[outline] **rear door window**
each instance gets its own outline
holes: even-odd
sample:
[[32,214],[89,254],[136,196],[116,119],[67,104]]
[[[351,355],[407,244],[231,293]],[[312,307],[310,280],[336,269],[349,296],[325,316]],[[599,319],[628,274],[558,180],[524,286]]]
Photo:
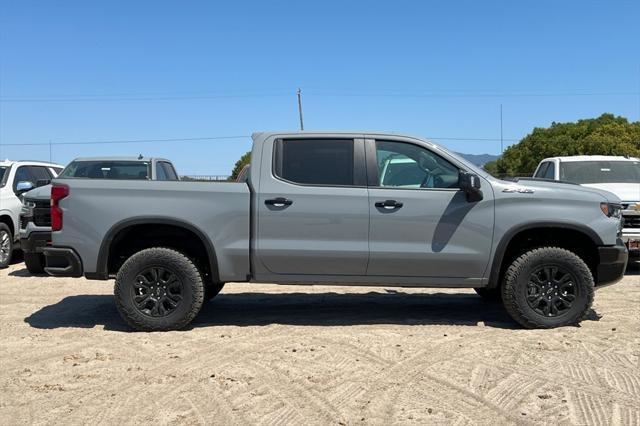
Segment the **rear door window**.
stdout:
[[354,139],[286,139],[276,141],[274,172],[277,177],[290,182],[299,184],[337,186],[349,186],[354,184]]

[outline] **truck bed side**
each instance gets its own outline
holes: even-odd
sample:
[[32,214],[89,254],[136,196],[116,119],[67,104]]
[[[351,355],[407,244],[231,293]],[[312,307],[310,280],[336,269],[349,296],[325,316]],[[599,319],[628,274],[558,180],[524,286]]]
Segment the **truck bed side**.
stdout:
[[63,212],[63,229],[52,233],[53,246],[62,247],[72,247],[80,257],[85,274],[104,273],[105,247],[115,235],[130,226],[146,224],[153,226],[162,224],[180,226],[193,231],[203,240],[205,247],[213,249],[220,281],[244,281],[249,273],[249,231],[250,199],[249,186],[241,183],[223,183],[116,180],[105,181],[72,179],[58,179],[53,182],[69,186],[69,195],[59,202]]

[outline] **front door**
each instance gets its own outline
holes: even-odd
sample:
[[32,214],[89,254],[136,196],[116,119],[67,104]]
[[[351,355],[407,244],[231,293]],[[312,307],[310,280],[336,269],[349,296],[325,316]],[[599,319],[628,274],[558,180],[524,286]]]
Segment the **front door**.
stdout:
[[488,263],[492,243],[494,208],[493,195],[487,182],[482,179],[485,197],[482,201],[470,203],[458,185],[459,172],[463,165],[454,163],[454,159],[445,158],[446,154],[427,144],[417,141],[367,139],[367,160],[370,189],[370,257],[367,275],[376,276],[468,278],[475,279],[482,278]]
[[366,187],[364,156],[364,140],[360,138],[319,138],[299,137],[283,138],[264,145],[261,166],[259,188],[254,207],[258,211],[257,228],[256,275],[267,274],[294,275],[365,275],[368,257],[369,211],[368,191]]

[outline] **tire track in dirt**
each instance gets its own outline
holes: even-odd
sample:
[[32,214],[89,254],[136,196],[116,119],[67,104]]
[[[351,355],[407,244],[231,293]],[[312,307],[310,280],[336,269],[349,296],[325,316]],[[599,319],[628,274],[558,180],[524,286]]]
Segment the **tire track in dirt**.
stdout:
[[[434,359],[430,359],[428,364],[422,364],[416,361],[430,351],[425,349],[410,357],[396,364],[391,368],[384,371],[382,377],[378,377],[368,388],[376,387],[381,383],[385,384],[380,392],[372,394],[366,393],[366,398],[372,400],[386,401],[382,410],[385,415],[381,417],[383,422],[391,421],[394,414],[394,406],[393,401],[398,397],[399,393],[397,389],[393,388],[387,383],[389,378],[393,377],[392,383],[416,383],[411,380],[421,374],[438,383],[445,388],[439,388],[438,403],[453,399],[459,403],[463,401],[475,410],[481,411],[486,408],[504,420],[515,421],[522,420],[513,416],[485,398],[470,391],[454,383],[449,378],[441,378],[427,371],[439,363],[449,358],[450,352],[439,347],[437,351],[439,355]],[[470,352],[474,352],[474,344],[486,340],[488,331],[483,331],[471,337],[467,336],[461,341],[465,341],[464,350],[457,350],[457,359],[462,358]],[[448,342],[446,342],[439,346],[455,346],[463,338],[453,338]],[[380,415],[370,414],[373,418],[380,418]]]
[[[170,359],[157,363],[157,358],[152,358],[144,361],[155,361],[156,365],[151,369],[143,370],[138,374],[133,374],[133,381],[121,386],[112,387],[107,390],[103,386],[98,386],[91,390],[83,393],[83,397],[90,397],[94,401],[101,401],[105,393],[116,394],[118,397],[116,406],[111,410],[102,410],[100,406],[92,406],[93,411],[98,411],[90,415],[99,422],[111,423],[108,419],[120,417],[123,413],[130,412],[135,404],[139,409],[139,401],[132,396],[139,394],[141,390],[149,386],[145,381],[157,376],[161,372],[176,365],[176,360]],[[191,340],[190,344],[197,342],[195,347],[199,349],[194,355],[193,351],[186,363],[180,363],[180,369],[174,372],[178,374],[192,373],[193,371],[202,369],[201,363],[207,358],[215,356],[208,345],[204,344],[208,340],[206,336]],[[252,352],[244,353],[238,346],[231,347],[231,353],[227,353],[224,357],[215,359],[216,363],[235,362],[241,361],[245,357],[251,356]],[[236,344],[253,339],[254,335],[236,339]],[[287,336],[277,336],[277,340],[285,340]]]

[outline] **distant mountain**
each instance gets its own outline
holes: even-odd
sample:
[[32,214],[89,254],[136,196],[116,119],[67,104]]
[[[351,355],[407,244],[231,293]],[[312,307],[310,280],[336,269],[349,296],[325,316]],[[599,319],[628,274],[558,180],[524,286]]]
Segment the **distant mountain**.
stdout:
[[472,154],[456,153],[472,163],[480,167],[484,166],[487,163],[496,160],[501,157],[499,155],[483,154]]

